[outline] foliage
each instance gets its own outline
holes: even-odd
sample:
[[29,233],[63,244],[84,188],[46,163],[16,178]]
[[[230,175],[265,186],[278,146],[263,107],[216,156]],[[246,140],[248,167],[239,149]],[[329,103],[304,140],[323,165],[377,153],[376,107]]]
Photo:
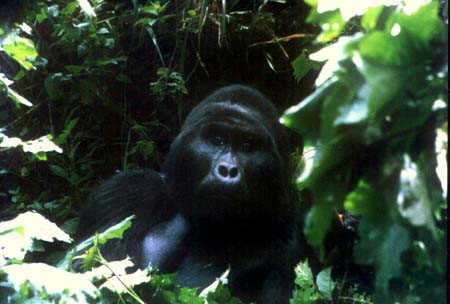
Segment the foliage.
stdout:
[[[296,277],[295,281],[296,287],[293,293],[293,297],[290,301],[291,304],[318,303],[330,301],[331,303],[333,297],[332,295],[338,291],[337,284],[331,277],[331,267],[322,270],[317,276],[315,281],[311,270],[307,260],[298,264],[295,269]],[[368,304],[373,303],[370,298],[370,297],[365,294],[360,294],[356,291],[358,286],[352,286],[348,293],[351,296],[338,296],[339,303],[366,303]]]
[[72,242],[71,238],[54,224],[49,221],[39,214],[33,211],[18,215],[15,219],[0,223],[0,242],[2,246],[0,253],[0,273],[3,277],[0,287],[1,292],[0,300],[4,303],[30,303],[38,301],[64,301],[71,303],[87,302],[87,297],[94,298],[99,295],[98,290],[86,279],[80,274],[69,273],[46,264],[40,263],[24,263],[27,252],[44,250],[38,241],[52,242],[56,239],[65,242]]
[[[445,276],[446,230],[441,228],[446,221],[446,162],[441,163],[447,152],[447,140],[442,146],[440,133],[447,134],[447,107],[446,85],[448,76],[446,56],[447,30],[439,15],[439,1],[378,1],[376,7],[369,1],[361,1],[356,5],[337,2],[309,0],[313,10],[307,19],[312,22],[320,24],[323,30],[316,40],[321,43],[337,39],[309,56],[310,60],[324,62],[316,81],[317,90],[296,106],[287,110],[282,118],[283,122],[303,135],[308,150],[314,153],[298,181],[300,187],[313,191],[314,205],[308,214],[304,231],[308,240],[323,257],[323,242],[335,210],[346,210],[360,217],[358,229],[359,240],[354,252],[354,263],[374,266],[376,271],[375,288],[375,302],[380,303],[400,302],[417,303],[443,303],[445,296]],[[294,65],[297,74],[303,75],[304,71]],[[359,30],[355,31],[355,22],[359,23]]]
[[[237,304],[241,303],[238,299],[233,298],[226,287],[228,271],[220,278],[200,293],[195,289],[181,288],[176,286],[176,275],[158,275],[155,269],[150,268],[143,270],[139,269],[132,273],[127,273],[126,269],[134,266],[133,262],[128,258],[121,261],[105,261],[100,252],[99,245],[105,243],[110,239],[121,238],[124,231],[130,227],[130,217],[124,220],[101,233],[82,242],[74,247],[56,267],[41,263],[25,263],[27,253],[36,250],[39,240],[51,242],[55,239],[67,242],[71,241],[69,236],[39,214],[34,212],[27,212],[10,221],[0,222],[0,240],[2,244],[0,260],[0,286],[2,303],[24,303],[61,301],[67,303],[115,303],[119,300],[123,303],[144,303],[136,291],[140,291],[144,294],[150,294],[153,299],[159,303],[208,303],[213,304],[230,303]],[[74,273],[70,270],[72,262],[79,259],[83,260],[83,264],[86,271],[82,273]]]
[[0,266],[6,265],[10,261],[23,261],[25,256],[26,252],[30,251],[39,250],[40,246],[38,241],[53,242],[54,239],[70,243],[72,241],[71,238],[54,224],[50,222],[38,213],[32,212],[28,212],[18,215],[15,219],[0,223],[0,242],[2,246],[0,250]]

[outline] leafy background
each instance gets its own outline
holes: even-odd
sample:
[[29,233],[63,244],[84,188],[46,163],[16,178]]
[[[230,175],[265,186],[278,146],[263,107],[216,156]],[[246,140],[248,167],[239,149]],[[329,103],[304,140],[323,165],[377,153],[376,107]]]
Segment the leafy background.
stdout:
[[[306,260],[297,265],[296,289],[290,303],[445,303],[447,160],[448,56],[447,51],[448,1],[388,0],[348,2],[319,0],[293,1],[177,1],[50,0],[37,2],[23,0],[3,3],[0,9],[0,122],[0,198],[2,222],[0,226],[2,289],[0,300],[15,303],[34,300],[46,301],[61,300],[79,302],[140,302],[145,297],[159,303],[239,303],[226,290],[226,275],[202,292],[174,286],[174,275],[159,275],[152,269],[127,275],[125,271],[132,261],[109,263],[102,258],[99,246],[111,238],[120,237],[132,218],[79,245],[86,250],[83,263],[89,271],[82,275],[72,273],[69,265],[75,253],[64,254],[77,228],[79,210],[92,187],[116,172],[146,167],[158,170],[172,140],[189,109],[214,89],[229,82],[254,85],[272,99],[283,114],[280,119],[285,125],[302,136],[305,143],[303,158],[293,155],[302,169],[297,180],[305,213],[304,234],[322,265],[316,276]],[[337,213],[350,212],[359,218],[356,243],[344,260],[338,260],[331,268],[326,264],[331,254],[326,245]],[[54,278],[56,283],[40,281],[35,272]],[[37,211],[57,224],[58,228],[31,210]],[[352,273],[362,273],[352,281]]]

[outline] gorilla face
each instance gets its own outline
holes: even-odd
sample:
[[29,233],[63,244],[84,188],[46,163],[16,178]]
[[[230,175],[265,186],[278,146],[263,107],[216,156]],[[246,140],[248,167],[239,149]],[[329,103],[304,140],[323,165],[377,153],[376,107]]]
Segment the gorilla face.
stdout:
[[202,103],[192,111],[178,136],[173,143],[166,161],[164,170],[169,191],[174,200],[180,203],[180,208],[194,223],[214,222],[215,224],[245,221],[250,219],[262,221],[267,218],[272,218],[279,208],[283,208],[283,198],[286,194],[279,191],[285,190],[285,164],[278,148],[271,125],[278,124],[258,110],[239,100],[230,100],[230,96],[218,96],[217,99]]

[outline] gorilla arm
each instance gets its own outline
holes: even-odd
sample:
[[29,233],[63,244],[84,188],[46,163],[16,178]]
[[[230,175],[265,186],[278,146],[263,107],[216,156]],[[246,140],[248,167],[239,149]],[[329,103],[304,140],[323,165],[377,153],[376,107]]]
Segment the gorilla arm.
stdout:
[[114,260],[125,258],[128,255],[135,259],[137,265],[141,264],[141,249],[143,241],[150,228],[162,222],[167,221],[175,215],[175,212],[168,207],[167,202],[167,197],[164,184],[164,177],[155,171],[151,170],[141,170],[117,174],[102,184],[94,190],[88,198],[86,207],[81,213],[79,229],[79,237],[82,238],[88,237],[97,231],[101,231],[115,224],[126,217],[134,214],[136,217],[131,227],[126,231],[122,240],[111,240],[102,247],[102,252],[107,259]]

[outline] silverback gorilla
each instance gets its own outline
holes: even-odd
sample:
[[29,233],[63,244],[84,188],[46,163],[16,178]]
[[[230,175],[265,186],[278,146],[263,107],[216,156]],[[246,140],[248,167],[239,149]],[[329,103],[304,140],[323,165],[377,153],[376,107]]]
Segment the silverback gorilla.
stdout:
[[289,161],[290,149],[288,139],[283,126],[279,124],[277,111],[270,101],[259,92],[243,85],[231,85],[218,90],[210,95],[192,110],[170,148],[161,173],[150,170],[137,171],[118,174],[102,185],[90,195],[86,209],[82,212],[80,226],[84,236],[132,214],[136,215],[133,225],[125,234],[122,240],[108,243],[102,251],[108,259],[119,259],[129,255],[143,268],[150,263],[163,272],[178,272],[178,283],[183,286],[203,288],[210,284],[230,266],[229,287],[233,294],[245,301],[256,301],[260,303],[288,303],[293,283],[293,263],[290,250],[295,238],[295,191]]

